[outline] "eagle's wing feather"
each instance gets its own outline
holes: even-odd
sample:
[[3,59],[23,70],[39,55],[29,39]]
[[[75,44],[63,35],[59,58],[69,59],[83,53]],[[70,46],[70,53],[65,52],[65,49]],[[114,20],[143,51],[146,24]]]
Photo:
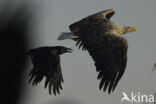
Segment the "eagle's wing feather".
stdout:
[[54,53],[46,53],[42,52],[38,49],[34,50],[30,53],[33,65],[33,69],[31,70],[29,74],[30,78],[29,82],[33,81],[32,82],[33,85],[37,85],[43,78],[45,75],[46,79],[45,84],[45,89],[49,83],[49,92],[51,95],[51,89],[53,86],[53,91],[55,96],[56,94],[56,90],[58,94],[59,93],[61,92],[58,90],[62,89],[62,87],[61,83],[63,82],[63,78],[61,70],[60,61],[60,57]]
[[127,39],[123,37],[118,35],[119,34],[107,33],[105,34],[104,32],[100,31],[98,31],[98,33],[92,29],[90,29],[86,31],[88,32],[82,32],[84,33],[80,34],[80,38],[82,41],[84,45],[84,46],[88,51],[92,57],[95,62],[95,64],[97,72],[99,72],[98,77],[98,79],[102,79],[101,80],[99,88],[101,89],[102,87],[105,92],[108,87],[108,91],[109,93],[113,91],[114,91],[115,88],[117,84],[121,78],[125,70],[127,62],[127,55],[128,43]]

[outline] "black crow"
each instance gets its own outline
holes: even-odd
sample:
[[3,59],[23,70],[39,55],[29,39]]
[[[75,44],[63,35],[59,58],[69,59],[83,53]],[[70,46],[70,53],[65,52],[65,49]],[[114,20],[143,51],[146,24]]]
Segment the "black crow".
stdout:
[[61,46],[49,46],[45,47],[41,47],[33,49],[30,50],[27,54],[31,56],[31,59],[33,64],[33,68],[30,72],[29,74],[30,78],[29,82],[33,81],[32,82],[32,85],[37,85],[43,78],[44,77],[46,78],[45,83],[45,89],[49,84],[49,92],[51,95],[51,89],[53,86],[53,92],[55,96],[57,94],[55,93],[60,93],[60,90],[62,90],[62,86],[63,78],[61,70],[60,59],[60,55],[65,53],[67,52],[71,53],[72,49]]

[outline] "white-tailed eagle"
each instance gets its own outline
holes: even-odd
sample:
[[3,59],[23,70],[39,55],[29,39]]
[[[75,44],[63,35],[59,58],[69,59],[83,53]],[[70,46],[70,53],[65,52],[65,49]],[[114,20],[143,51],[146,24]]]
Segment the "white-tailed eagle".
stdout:
[[136,27],[119,25],[115,23],[110,20],[113,15],[116,11],[113,9],[107,9],[109,10],[102,11],[87,17],[77,22],[70,25],[69,27],[71,31],[71,33],[62,33],[58,38],[58,40],[71,39],[75,40],[77,42],[75,46],[78,46],[84,50],[87,50],[92,57],[95,62],[96,69],[99,74],[98,75],[98,79],[102,80],[101,81],[99,87],[99,88],[104,90],[105,92],[108,88],[108,93],[109,93],[113,92],[122,76],[126,68],[127,60],[128,41],[127,38],[123,37],[123,34],[125,34],[129,32],[133,32],[137,31]]

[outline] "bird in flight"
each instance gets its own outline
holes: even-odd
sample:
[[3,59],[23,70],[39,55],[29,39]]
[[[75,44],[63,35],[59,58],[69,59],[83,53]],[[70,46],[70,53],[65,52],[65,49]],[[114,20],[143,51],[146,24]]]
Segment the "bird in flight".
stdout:
[[58,92],[58,95],[62,89],[63,76],[62,75],[60,61],[60,55],[61,55],[67,52],[71,53],[72,49],[61,46],[49,46],[45,47],[41,47],[33,49],[26,53],[31,56],[32,64],[33,62],[33,67],[29,74],[30,77],[29,82],[32,82],[32,85],[37,85],[43,78],[44,77],[46,78],[45,83],[45,89],[48,85],[49,87],[49,94],[51,94],[51,89],[53,86],[53,93],[55,96]]
[[99,88],[104,90],[103,91],[109,90],[108,91],[109,94],[114,91],[119,81],[123,75],[126,68],[127,60],[128,41],[126,37],[123,37],[123,33],[124,34],[131,32],[136,32],[138,28],[131,26],[126,26],[120,25],[115,23],[110,20],[113,15],[114,15],[115,11],[114,9],[108,9],[89,16],[79,21],[74,23],[69,26],[71,32],[65,32],[61,34],[58,38],[58,40],[71,39],[75,41],[76,41],[76,46],[77,46],[83,50],[87,50],[94,61],[95,62],[96,70],[98,73],[98,79],[101,80],[100,83]]

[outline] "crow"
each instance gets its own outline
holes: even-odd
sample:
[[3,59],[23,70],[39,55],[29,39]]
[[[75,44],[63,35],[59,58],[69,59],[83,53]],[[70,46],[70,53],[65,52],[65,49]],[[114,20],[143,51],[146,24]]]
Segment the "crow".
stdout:
[[44,77],[46,78],[45,83],[45,87],[46,89],[48,85],[49,87],[49,94],[51,94],[51,89],[53,86],[53,93],[55,96],[58,92],[58,95],[62,89],[63,77],[61,69],[60,60],[60,55],[61,55],[67,52],[71,53],[72,49],[61,46],[44,46],[46,47],[41,47],[33,49],[26,53],[31,56],[31,60],[33,64],[33,67],[29,74],[30,77],[29,82],[32,82],[32,85],[37,85],[43,78]]

